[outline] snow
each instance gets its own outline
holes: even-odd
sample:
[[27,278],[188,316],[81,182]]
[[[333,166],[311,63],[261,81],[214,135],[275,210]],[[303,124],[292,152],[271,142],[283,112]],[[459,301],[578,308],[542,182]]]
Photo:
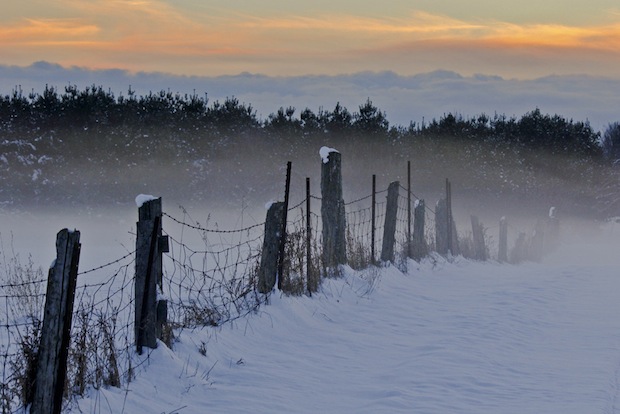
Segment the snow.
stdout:
[[550,207],[549,212],[549,218],[555,218],[555,207]]
[[343,279],[325,279],[320,292],[310,297],[287,297],[276,294],[257,313],[217,328],[179,331],[172,351],[161,344],[149,355],[140,356],[136,377],[126,389],[91,390],[85,398],[73,402],[72,412],[121,413],[147,412],[212,413],[250,412],[255,413],[379,413],[609,413],[620,412],[620,308],[617,254],[619,233],[616,228],[608,233],[614,244],[592,244],[586,252],[580,245],[568,245],[540,264],[506,265],[493,262],[471,262],[458,257],[449,262],[437,255],[419,264],[409,260],[405,273],[392,266],[356,271],[346,268]]
[[141,194],[140,194],[135,198],[135,202],[138,208],[142,207],[142,205],[146,202],[154,200],[155,200],[158,198],[151,195]]
[[333,152],[339,153],[336,149],[330,148],[326,146],[324,146],[320,148],[319,153],[323,163],[325,164],[328,163],[329,159],[329,154]]

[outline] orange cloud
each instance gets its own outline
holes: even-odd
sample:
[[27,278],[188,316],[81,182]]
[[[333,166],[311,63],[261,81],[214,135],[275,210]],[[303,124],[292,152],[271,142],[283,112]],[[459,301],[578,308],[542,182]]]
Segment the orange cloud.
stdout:
[[508,47],[522,47],[526,46],[541,47],[604,49],[620,51],[620,24],[616,24],[594,27],[577,27],[558,25],[541,25],[523,26],[504,24],[499,24],[483,39],[496,44]]
[[[497,21],[470,21],[418,11],[402,17],[373,17],[349,15],[280,16],[268,17],[226,12],[205,7],[202,12],[188,12],[175,3],[158,0],[57,0],[75,19],[26,19],[6,27],[0,27],[0,53],[11,56],[33,54],[30,62],[42,59],[57,61],[56,56],[62,56],[65,60],[59,63],[74,64],[84,60],[94,67],[118,66],[138,70],[164,70],[176,73],[235,72],[248,71],[283,74],[288,70],[328,73],[361,70],[389,69],[403,72],[395,64],[407,65],[405,72],[415,71],[421,63],[411,64],[417,60],[446,67],[455,54],[464,57],[458,49],[473,51],[487,63],[499,58],[493,54],[500,49],[504,60],[511,52],[519,54],[525,51],[542,58],[556,49],[574,55],[604,51],[618,56],[620,50],[620,22],[597,26],[572,26],[552,24],[522,25]],[[416,59],[396,56],[409,51],[417,53]],[[488,72],[482,65],[477,72]],[[611,19],[619,20],[611,13]]]
[[85,23],[78,19],[27,19],[22,22],[6,27],[0,27],[0,40],[4,43],[33,43],[40,44],[48,42],[73,40],[82,39],[86,37],[94,37],[101,31],[97,25]]

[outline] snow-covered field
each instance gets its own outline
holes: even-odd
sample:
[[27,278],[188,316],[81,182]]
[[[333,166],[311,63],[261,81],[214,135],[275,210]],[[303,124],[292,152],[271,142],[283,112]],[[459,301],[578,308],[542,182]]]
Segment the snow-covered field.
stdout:
[[324,281],[321,292],[312,297],[287,297],[274,293],[268,306],[263,306],[258,313],[220,327],[178,332],[172,351],[160,344],[159,348],[143,358],[147,362],[138,368],[135,380],[125,389],[90,390],[86,398],[71,402],[71,412],[106,413],[398,413],[620,413],[620,242],[620,228],[605,227],[604,238],[578,245],[567,244],[540,264],[507,265],[435,258],[419,264],[410,261],[404,274],[395,267],[373,268],[360,272],[348,270],[343,278]]

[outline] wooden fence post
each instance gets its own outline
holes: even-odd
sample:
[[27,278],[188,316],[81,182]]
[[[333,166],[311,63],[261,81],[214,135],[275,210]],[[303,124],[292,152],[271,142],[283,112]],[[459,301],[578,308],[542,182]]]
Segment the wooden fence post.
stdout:
[[310,178],[308,176],[306,179],[306,267],[307,289],[310,296],[314,293],[318,291],[319,281],[319,277],[318,272],[314,271],[312,267],[311,247],[312,239],[311,212],[310,213],[311,205]]
[[136,199],[139,209],[139,220],[137,224],[136,253],[135,296],[135,333],[137,352],[141,355],[143,346],[153,349],[157,347],[157,339],[163,339],[164,327],[168,321],[163,319],[167,313],[167,301],[157,301],[157,285],[162,285],[162,253],[168,252],[168,238],[162,235],[162,202],[161,198],[148,197],[142,200]]
[[501,217],[499,224],[499,238],[498,261],[501,262],[508,262],[508,250],[507,245],[508,231],[508,227],[506,217]]
[[448,220],[446,200],[445,199],[441,199],[437,201],[435,209],[435,248],[437,252],[442,255],[446,255],[449,251],[448,238],[448,225],[447,218]]
[[385,262],[389,261],[394,262],[394,254],[395,236],[397,219],[398,205],[398,200],[400,183],[396,181],[391,183],[388,188],[385,220],[383,238],[381,257],[381,261]]
[[[436,205],[435,214],[436,249],[439,254],[446,255],[450,253],[453,255],[459,255],[458,237],[456,229],[456,226],[451,213],[448,213],[448,204],[445,199],[439,199]],[[449,221],[451,221],[451,226],[448,225]]]
[[64,229],[57,234],[56,245],[57,257],[49,272],[40,345],[38,353],[36,381],[30,412],[39,414],[52,413],[57,414],[61,413],[66,374],[67,361],[70,342],[70,334],[81,244],[79,242],[81,232]]
[[259,292],[265,294],[271,292],[275,286],[279,263],[280,237],[280,233],[282,229],[282,225],[284,210],[284,202],[275,202],[268,208],[265,225],[265,231],[258,277],[258,288]]
[[484,227],[480,222],[477,216],[471,215],[472,234],[474,251],[474,260],[486,261],[488,259],[488,255],[486,246],[484,238]]
[[372,182],[371,205],[371,259],[370,263],[374,265],[376,262],[376,250],[375,246],[376,234],[376,175],[372,174]]
[[446,177],[446,222],[448,225],[446,226],[447,236],[446,238],[447,242],[447,252],[453,254],[454,254],[453,237],[452,232],[452,228],[451,224],[453,220],[452,217],[452,198],[451,185],[450,181]]
[[411,161],[408,161],[407,164],[407,240],[406,244],[407,252],[407,257],[411,259],[413,254],[412,245],[412,222],[411,199],[412,194],[411,181]]
[[428,251],[425,235],[425,201],[421,199],[416,204],[414,210],[414,226],[412,248],[412,258],[418,261],[427,255]]
[[322,225],[323,247],[323,259],[325,267],[332,270],[333,274],[338,274],[336,268],[343,264],[346,264],[346,230],[345,209],[342,192],[341,154],[335,150],[323,147],[320,152],[322,156],[321,183],[322,204],[321,205]]
[[288,161],[287,166],[286,178],[285,187],[285,197],[283,211],[281,220],[280,244],[279,248],[277,282],[279,291],[282,289],[282,285],[284,269],[284,260],[286,243],[287,233],[287,219],[289,200],[290,187],[291,173],[292,162]]

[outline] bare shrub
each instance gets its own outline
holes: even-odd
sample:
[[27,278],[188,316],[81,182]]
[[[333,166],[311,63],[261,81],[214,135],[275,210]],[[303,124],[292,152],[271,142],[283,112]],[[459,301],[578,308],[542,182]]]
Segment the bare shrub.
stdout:
[[370,247],[363,243],[363,241],[353,236],[349,227],[347,230],[347,259],[350,267],[356,270],[364,269],[371,265],[374,261],[371,255],[371,251]]
[[34,398],[34,393],[37,370],[38,354],[38,350],[40,342],[41,326],[41,322],[37,320],[33,322],[32,326],[27,326],[19,341],[18,346],[17,354],[9,363],[13,379],[13,385],[8,387],[6,397],[3,393],[3,399],[8,400],[13,400],[14,395],[18,397],[20,404],[26,406],[32,402]]
[[3,265],[0,269],[4,273],[0,277],[2,281],[2,297],[5,313],[3,317],[8,336],[16,341],[12,345],[10,341],[3,350],[4,373],[0,387],[0,398],[2,402],[3,411],[12,412],[11,406],[16,403],[26,406],[33,401],[42,323],[43,308],[45,299],[44,290],[46,279],[40,266],[36,268],[30,255],[24,264],[19,255],[14,252],[8,258],[0,239],[1,254]]

